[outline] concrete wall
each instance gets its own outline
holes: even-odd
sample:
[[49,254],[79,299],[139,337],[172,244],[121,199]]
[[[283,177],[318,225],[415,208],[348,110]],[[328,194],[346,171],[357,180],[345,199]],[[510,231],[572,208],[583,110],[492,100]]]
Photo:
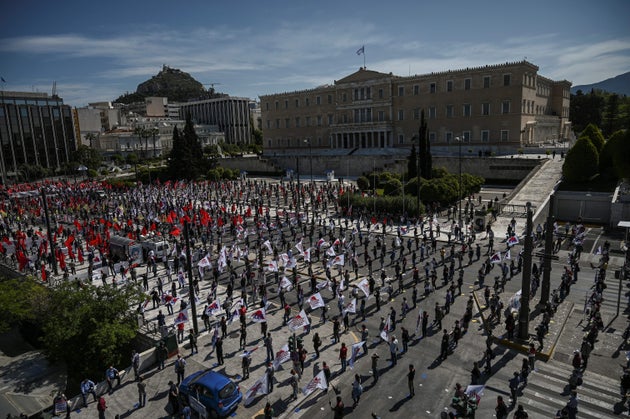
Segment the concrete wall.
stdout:
[[[401,173],[407,170],[407,161],[405,157],[397,156],[334,155],[330,156],[312,156],[312,159],[308,154],[299,156],[278,156],[265,159],[250,157],[224,159],[220,161],[220,165],[234,169],[260,173],[269,170],[279,169],[284,170],[289,169],[296,170],[299,161],[299,171],[302,179],[308,179],[311,173],[310,169],[312,161],[312,171],[315,178],[321,178],[330,170],[334,170],[336,178],[345,177],[355,178],[371,171],[375,168]],[[461,160],[463,173],[469,173],[489,179],[501,179],[519,181],[523,179],[544,160],[519,158],[512,159],[470,156],[463,156]],[[459,169],[459,157],[433,156],[433,167],[445,167],[449,172],[458,173]]]
[[582,221],[588,223],[609,224],[611,213],[611,206],[613,193],[590,192],[576,191],[556,191],[555,198],[554,216],[559,220],[574,221],[581,217]]

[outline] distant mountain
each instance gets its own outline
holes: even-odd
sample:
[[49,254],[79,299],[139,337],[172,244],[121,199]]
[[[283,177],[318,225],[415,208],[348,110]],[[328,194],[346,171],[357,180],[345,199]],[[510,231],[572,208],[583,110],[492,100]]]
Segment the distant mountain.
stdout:
[[167,97],[170,102],[184,102],[192,100],[208,99],[228,96],[226,94],[214,92],[214,88],[206,90],[202,84],[196,80],[189,74],[178,69],[172,68],[165,65],[159,73],[150,79],[143,82],[138,85],[136,92],[132,93],[127,93],[119,97],[115,102],[128,104],[131,103],[144,101],[144,97]]
[[616,93],[619,95],[623,95],[630,96],[630,71],[625,73],[593,84],[573,86],[571,89],[571,93],[575,94],[578,90],[582,90],[583,93],[589,93],[592,89],[601,90],[611,93]]

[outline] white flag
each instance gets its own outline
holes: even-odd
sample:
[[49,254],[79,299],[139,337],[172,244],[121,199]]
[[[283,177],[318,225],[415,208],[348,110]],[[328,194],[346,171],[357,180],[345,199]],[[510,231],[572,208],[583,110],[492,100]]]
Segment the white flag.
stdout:
[[309,301],[308,301],[312,310],[313,310],[320,307],[324,307],[325,303],[320,293],[318,292],[309,297]]
[[318,388],[326,391],[327,387],[327,383],[325,377],[323,369],[301,390],[305,396],[309,395]]
[[389,334],[391,330],[391,319],[388,315],[382,331],[380,332],[380,336],[384,341],[388,342],[389,340]]
[[316,284],[316,288],[319,290],[321,290],[329,286],[329,281],[327,280],[325,281],[319,282]]
[[311,248],[307,248],[303,253],[304,261],[309,262],[311,261]]
[[300,254],[304,253],[303,244],[301,239],[297,244],[296,242],[295,248],[298,250]]
[[268,380],[267,375],[265,372],[262,377],[255,381],[253,385],[249,388],[244,397],[244,404],[246,407],[249,403],[250,405],[258,395],[263,395],[267,394],[268,390]]
[[211,267],[212,265],[209,256],[206,255],[206,256],[199,260],[198,265],[199,268],[201,269],[207,267]]
[[220,301],[220,299],[218,298],[212,302],[206,309],[206,314],[209,316],[214,316],[218,314],[222,309]]
[[333,257],[335,256],[335,252],[332,246],[331,247],[330,246],[326,252],[327,255]]
[[277,370],[280,366],[280,365],[289,360],[290,360],[291,356],[289,349],[288,344],[285,344],[277,353],[276,351],[275,357],[273,361],[273,366],[274,370]]
[[496,252],[498,253],[493,254],[490,259],[491,264],[493,264],[500,263],[502,259],[501,256],[501,252]]
[[271,244],[269,240],[267,240],[262,244],[267,248],[268,252],[269,253],[273,253],[273,248],[272,250]]
[[511,260],[511,251],[509,250],[505,253],[504,260]]
[[268,264],[267,268],[269,272],[278,272],[278,265],[277,261],[273,260],[271,260]]
[[355,298],[351,300],[351,301],[344,305],[343,309],[344,313],[346,312],[351,313],[355,313],[356,315],[356,298]]
[[360,281],[357,285],[357,286],[365,295],[368,299],[370,297],[369,288],[369,282],[367,278],[364,278],[364,279]]
[[290,280],[285,276],[283,276],[281,281],[280,284],[280,288],[285,289],[290,289],[292,286],[292,284]]
[[291,331],[295,331],[302,327],[303,327],[310,324],[309,320],[308,319],[304,310],[301,310],[299,314],[294,317],[288,322],[288,326]]
[[265,308],[255,309],[250,315],[250,317],[254,323],[263,323],[267,321],[266,318]]
[[359,352],[363,347],[363,346],[366,342],[365,341],[361,341],[352,345],[351,352],[351,357],[349,361],[349,365],[352,370],[353,367]]

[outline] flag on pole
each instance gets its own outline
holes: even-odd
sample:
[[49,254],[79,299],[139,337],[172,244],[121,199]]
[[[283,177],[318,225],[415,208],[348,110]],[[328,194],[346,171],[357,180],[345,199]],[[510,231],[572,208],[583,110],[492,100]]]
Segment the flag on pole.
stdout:
[[336,256],[331,260],[330,265],[339,265],[343,266],[345,263],[345,255],[341,254]]
[[187,310],[186,310],[179,312],[177,316],[174,321],[174,324],[177,325],[181,323],[187,323],[189,320]]
[[323,369],[302,389],[304,396],[307,396],[317,389],[326,390],[328,386],[326,380]]
[[308,302],[309,302],[311,309],[312,310],[313,310],[320,307],[324,307],[325,303],[320,293],[319,292],[314,294],[310,297]]
[[319,290],[325,289],[325,288],[329,286],[329,281],[327,280],[325,281],[323,281],[316,284],[316,288]]
[[356,298],[355,298],[351,300],[351,301],[344,305],[343,309],[344,315],[346,312],[351,313],[355,313],[356,315]]
[[268,253],[273,253],[273,248],[272,250],[271,244],[269,240],[267,240],[262,244],[266,247],[268,251]]
[[271,260],[268,264],[267,268],[269,272],[278,272],[278,265],[277,261],[273,260]]
[[504,260],[511,260],[511,250],[507,250],[504,257]]
[[289,344],[285,344],[280,350],[276,352],[275,357],[273,361],[273,366],[274,370],[277,370],[280,366],[280,365],[289,360],[290,360],[291,356],[288,345]]
[[265,308],[261,308],[252,312],[250,316],[253,322],[257,323],[261,323],[266,322],[266,317]]
[[367,278],[363,278],[357,285],[357,286],[365,295],[368,299],[370,297],[369,288],[369,282]]
[[332,246],[328,248],[326,252],[326,255],[333,257],[336,255],[333,247]]
[[355,362],[360,350],[361,350],[366,342],[365,341],[361,341],[352,345],[351,352],[351,357],[349,361],[349,365],[352,370],[353,367]]
[[298,314],[289,321],[287,325],[291,331],[295,331],[311,323],[309,321],[304,310],[301,310]]
[[380,332],[380,336],[384,341],[388,342],[389,340],[389,334],[391,331],[391,319],[388,315],[382,331]]
[[502,259],[501,256],[501,252],[497,252],[491,256],[490,261],[493,264],[500,263]]
[[206,309],[206,314],[209,316],[214,316],[219,312],[221,311],[221,304],[219,298],[218,298],[212,302]]
[[244,400],[244,405],[246,406],[252,403],[258,395],[263,395],[267,394],[268,388],[268,380],[267,375],[265,372],[259,379],[255,381],[253,385],[249,388],[245,395]]
[[507,245],[510,247],[515,245],[519,243],[519,240],[517,236],[515,235],[511,236],[507,239]]
[[358,55],[364,54],[364,46],[363,46],[357,50],[356,53]]
[[305,253],[304,252],[302,241],[301,239],[298,243],[296,243],[295,247],[299,252],[301,254]]
[[285,276],[283,276],[280,283],[280,288],[285,289],[290,289],[292,286],[292,284],[290,280]]
[[311,261],[311,248],[307,248],[303,253],[304,261],[309,262]]

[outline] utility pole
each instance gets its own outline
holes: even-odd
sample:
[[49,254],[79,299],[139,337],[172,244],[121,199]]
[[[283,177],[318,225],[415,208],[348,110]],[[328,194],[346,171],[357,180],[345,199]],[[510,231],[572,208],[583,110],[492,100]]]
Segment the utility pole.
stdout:
[[198,335],[198,328],[195,295],[195,289],[193,284],[192,265],[190,246],[189,233],[189,226],[188,221],[184,221],[184,235],[186,246],[187,271],[188,277],[189,295],[191,307],[193,326],[194,335]]
[[300,216],[299,218],[300,202],[300,184],[299,163],[299,156],[297,156],[296,158],[296,162],[297,182],[297,201],[296,214],[298,225],[301,225]]
[[53,237],[50,226],[49,214],[46,195],[45,188],[42,187],[41,192],[42,199],[45,216],[46,227],[47,231],[48,240],[50,244],[51,261],[53,269],[54,274],[58,276],[57,262],[55,252],[55,242],[53,241]]
[[530,202],[526,203],[527,210],[526,233],[524,247],[524,252],[523,256],[524,260],[522,276],[522,284],[520,301],[519,320],[519,326],[518,337],[523,340],[528,340],[529,336],[529,307],[531,282],[532,260],[533,240],[532,236],[533,228],[533,215]]
[[539,303],[541,307],[549,301],[550,293],[550,284],[551,262],[553,258],[553,245],[554,227],[553,229],[554,221],[554,205],[555,197],[553,193],[549,197],[548,216],[546,220],[545,235],[545,242],[543,260],[543,277],[541,287],[541,295]]

